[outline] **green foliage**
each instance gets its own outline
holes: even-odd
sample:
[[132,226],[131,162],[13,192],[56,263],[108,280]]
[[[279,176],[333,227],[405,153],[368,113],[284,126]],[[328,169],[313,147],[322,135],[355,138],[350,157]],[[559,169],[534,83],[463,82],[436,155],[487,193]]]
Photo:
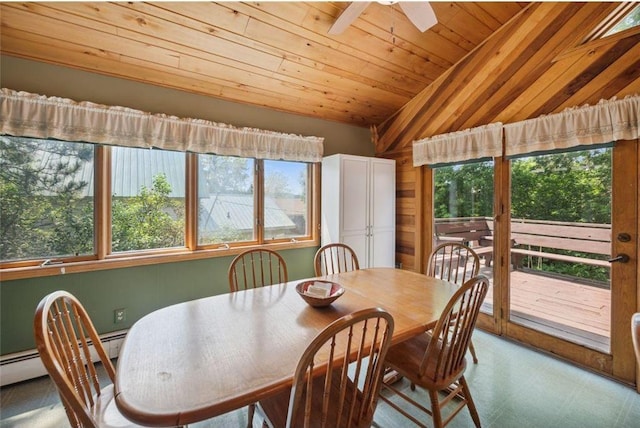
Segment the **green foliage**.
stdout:
[[[536,258],[527,256],[523,261],[523,266],[533,270],[537,270],[543,272],[550,272],[571,277],[579,278],[602,283],[608,283],[610,278],[608,269],[590,265],[575,263],[567,263],[554,260]],[[556,251],[554,252],[570,255],[576,255],[587,256],[584,254],[567,251]]]
[[[512,218],[518,218],[573,222],[610,223],[611,201],[611,149],[596,150],[565,153],[531,157],[514,160],[512,164]],[[493,216],[493,162],[480,162],[437,168],[435,175],[434,209],[436,218]]]
[[519,218],[571,222],[610,223],[611,203],[611,150],[593,150],[524,158],[512,162],[512,218]]
[[[511,201],[512,219],[522,219],[611,224],[611,149],[596,149],[522,158],[511,162]],[[434,203],[435,218],[464,217],[493,217],[493,166],[490,161],[443,167],[436,169]],[[544,264],[538,264],[536,259],[524,258],[531,268],[601,281],[609,281],[608,269],[572,263],[545,260]],[[549,249],[543,249],[548,252],[555,252],[583,257],[593,257],[593,255]]]
[[42,141],[24,138],[13,138],[2,136],[0,140],[0,260],[8,260],[92,253],[93,249],[93,202],[88,198],[83,198],[82,193],[89,183],[81,180],[70,180],[78,171],[83,163],[91,160],[93,156],[92,146],[85,144],[71,144],[55,141]]
[[479,217],[492,216],[493,210],[493,162],[481,162],[437,168],[435,176],[434,209],[436,218],[471,217]]
[[[46,140],[0,136],[0,260],[16,260],[61,257],[94,253],[94,209],[92,193],[88,182],[81,179],[83,168],[90,168],[92,172],[94,145]],[[143,188],[139,195],[133,198],[114,199],[112,221],[113,225],[114,251],[124,251],[176,246],[184,246],[184,202],[170,199],[171,189],[165,176],[157,176],[154,180],[152,189]]]
[[124,251],[173,247],[184,245],[184,201],[170,199],[171,187],[164,173],[154,177],[152,188],[142,187],[139,195],[128,198],[113,198],[112,203],[112,250],[117,252]]

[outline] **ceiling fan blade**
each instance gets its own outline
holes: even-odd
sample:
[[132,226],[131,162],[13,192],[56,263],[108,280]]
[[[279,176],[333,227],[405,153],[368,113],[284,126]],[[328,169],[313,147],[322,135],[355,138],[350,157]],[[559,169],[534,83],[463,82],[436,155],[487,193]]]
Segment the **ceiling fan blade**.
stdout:
[[405,14],[414,25],[422,32],[423,32],[435,25],[438,21],[436,16],[429,2],[417,1],[419,2],[398,2]]
[[345,8],[328,31],[328,34],[335,35],[342,33],[351,23],[357,19],[370,3],[371,2],[353,2]]

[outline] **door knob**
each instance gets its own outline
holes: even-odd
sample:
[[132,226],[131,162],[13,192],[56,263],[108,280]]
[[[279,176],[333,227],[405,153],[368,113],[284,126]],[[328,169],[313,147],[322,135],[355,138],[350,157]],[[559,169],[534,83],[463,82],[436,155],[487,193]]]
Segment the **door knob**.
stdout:
[[608,262],[612,263],[615,262],[627,263],[630,259],[628,255],[623,253],[621,253],[615,257],[608,260]]

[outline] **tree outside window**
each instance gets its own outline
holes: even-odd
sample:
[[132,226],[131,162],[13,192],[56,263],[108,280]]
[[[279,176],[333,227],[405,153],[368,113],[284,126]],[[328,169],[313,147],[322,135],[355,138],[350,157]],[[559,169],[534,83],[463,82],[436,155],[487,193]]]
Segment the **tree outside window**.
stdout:
[[[99,149],[110,155],[99,159],[111,159],[111,164],[102,166],[110,170],[111,183],[95,184],[96,145],[84,143],[0,136],[0,260],[10,266],[15,262],[76,257],[97,258],[96,248],[105,246],[108,254],[186,247],[186,210],[187,170],[186,153],[112,146]],[[266,240],[279,240],[309,236],[308,214],[309,210],[310,165],[302,162],[262,161],[246,158],[202,154],[198,156],[197,207],[197,247],[233,243],[257,243],[260,227]],[[111,243],[96,243],[94,205],[100,200],[110,204],[110,213],[105,220],[111,224]],[[262,183],[264,188],[256,192],[256,183]],[[264,212],[258,213],[257,206],[261,206]]]
[[21,260],[37,258],[51,258],[94,254],[93,213],[94,209],[93,192],[94,149],[91,144],[75,143],[0,136],[0,260]]

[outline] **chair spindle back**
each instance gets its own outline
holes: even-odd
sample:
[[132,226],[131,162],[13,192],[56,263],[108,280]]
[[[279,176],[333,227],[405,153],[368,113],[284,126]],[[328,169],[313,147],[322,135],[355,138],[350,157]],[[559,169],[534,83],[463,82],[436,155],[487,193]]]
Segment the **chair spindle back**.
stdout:
[[[34,330],[37,347],[44,365],[56,385],[69,420],[73,427],[94,427],[95,423],[90,410],[95,405],[95,397],[100,395],[101,389],[95,363],[102,363],[111,381],[115,382],[115,370],[85,309],[75,297],[66,291],[56,291],[43,298],[37,307],[34,322]],[[89,345],[93,345],[98,358],[94,360]]]
[[359,270],[359,262],[356,254],[354,250],[346,244],[338,243],[328,244],[320,248],[316,253],[314,257],[314,266],[316,276],[322,276],[336,273],[353,271],[354,270]]
[[[392,316],[387,312],[379,308],[369,308],[347,315],[335,321],[323,330],[312,342],[302,356],[296,369],[287,419],[287,427],[300,426],[300,417],[299,412],[303,412],[304,426],[308,426],[312,421],[314,426],[338,427],[355,426],[370,426],[376,406],[385,368],[384,361],[393,334],[394,322]],[[326,371],[318,374],[318,368],[326,366]],[[318,405],[316,400],[322,400],[322,404]]]
[[452,242],[446,242],[440,244],[434,248],[429,258],[427,268],[427,275],[462,285],[470,279],[478,274],[480,266],[480,261],[478,255],[469,247],[464,244]]
[[255,249],[246,251],[237,255],[231,263],[228,273],[229,284],[232,292],[242,290],[276,284],[288,281],[288,276],[286,264],[284,260],[277,252],[266,249]]
[[433,338],[430,342],[422,361],[419,373],[421,377],[426,374],[436,382],[439,382],[451,377],[460,372],[461,368],[465,363],[465,357],[482,303],[488,291],[489,281],[487,277],[482,274],[469,280],[456,291],[443,311],[432,333]]

